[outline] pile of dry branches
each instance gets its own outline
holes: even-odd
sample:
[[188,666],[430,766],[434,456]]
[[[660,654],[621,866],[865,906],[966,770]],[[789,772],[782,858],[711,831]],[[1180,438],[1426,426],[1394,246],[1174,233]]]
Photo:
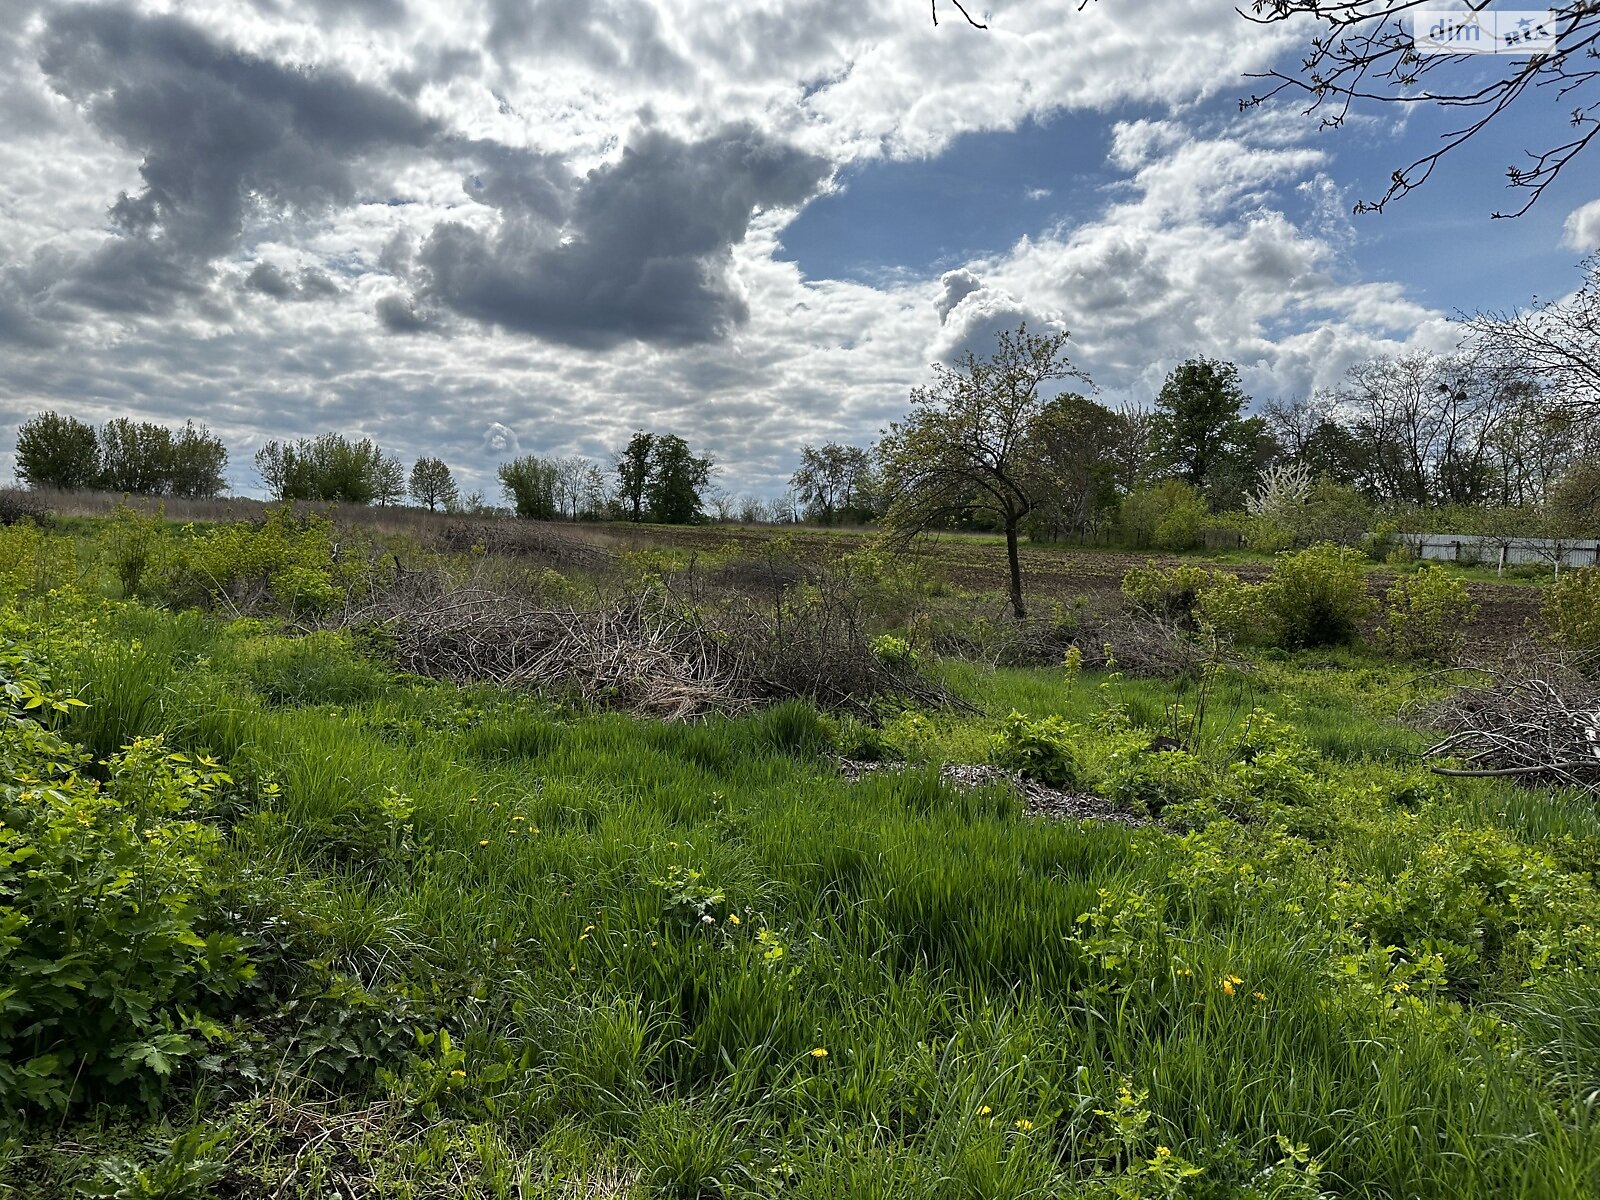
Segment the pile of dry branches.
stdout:
[[709,713],[738,711],[768,701],[799,696],[825,707],[870,711],[873,699],[892,694],[936,704],[951,702],[946,693],[910,668],[880,661],[845,597],[813,592],[803,603],[762,604],[726,595],[715,602],[684,603],[662,587],[640,587],[581,607],[474,585],[451,586],[440,577],[414,573],[407,581],[346,612],[344,624],[384,631],[402,670],[458,682],[478,681],[575,697],[586,703],[652,717],[684,719]]
[[1428,724],[1451,732],[1425,752],[1429,758],[1459,760],[1460,766],[1435,765],[1432,769],[1439,775],[1466,777],[1507,777],[1523,783],[1575,787],[1600,794],[1600,685],[1555,656],[1545,655],[1490,677],[1486,683],[1462,689],[1428,715]]

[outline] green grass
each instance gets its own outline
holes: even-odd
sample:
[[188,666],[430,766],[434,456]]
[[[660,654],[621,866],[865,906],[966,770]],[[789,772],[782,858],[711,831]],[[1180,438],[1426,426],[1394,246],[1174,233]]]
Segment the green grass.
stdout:
[[[1600,1191],[1600,1146],[1591,1115],[1600,1049],[1585,933],[1554,927],[1549,965],[1528,966],[1519,915],[1440,988],[1397,989],[1404,963],[1500,920],[1508,902],[1484,863],[1590,902],[1600,820],[1584,802],[1488,785],[1445,788],[1414,761],[1422,740],[1393,717],[1428,688],[1356,655],[1284,657],[1216,682],[1197,759],[1222,787],[1265,712],[1295,727],[1297,739],[1260,788],[1292,787],[1289,802],[1240,793],[1241,810],[1169,831],[1031,820],[1008,792],[959,793],[922,765],[843,783],[828,756],[831,723],[803,704],[695,724],[659,724],[394,676],[342,638],[291,639],[259,627],[129,606],[106,610],[90,644],[68,635],[81,617],[32,613],[11,623],[53,649],[59,679],[88,700],[66,731],[100,757],[140,735],[223,758],[239,785],[211,818],[227,831],[226,871],[274,994],[216,1045],[221,1074],[179,1073],[161,1114],[103,1109],[24,1122],[0,1152],[0,1195],[53,1195],[117,1152],[197,1180],[218,1160],[217,1194],[324,1196],[353,1176],[382,1196],[638,1196],[961,1197],[1146,1196],[1581,1197]],[[887,721],[915,759],[981,761],[1004,713],[1057,714],[1078,725],[1091,778],[1099,779],[1197,697],[1163,682],[946,664],[943,675],[977,711]],[[223,1139],[213,1152],[171,1142],[190,1127]],[[1165,1174],[1175,1159],[1200,1169],[1184,1181]],[[1368,939],[1379,922],[1407,946]]]

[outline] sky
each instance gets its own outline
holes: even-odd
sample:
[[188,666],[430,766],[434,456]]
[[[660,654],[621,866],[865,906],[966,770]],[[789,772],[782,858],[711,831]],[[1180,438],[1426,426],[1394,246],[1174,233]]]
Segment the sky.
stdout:
[[521,452],[609,459],[636,428],[676,432],[719,462],[718,484],[731,494],[780,494],[805,442],[872,443],[938,361],[989,348],[1000,327],[1061,327],[1102,402],[1148,404],[1173,365],[1197,353],[1236,361],[1256,401],[1331,386],[1361,358],[1455,345],[1454,315],[1569,293],[1600,240],[1600,171],[1580,159],[1526,217],[1490,220],[1521,201],[1505,187],[1505,166],[1560,132],[1561,105],[1540,95],[1382,215],[1351,215],[1448,126],[1437,112],[1363,109],[1332,131],[1288,102],[1239,111],[1256,71],[1298,59],[1308,26],[1252,26],[1224,2],[1160,0],[995,0],[973,30],[946,4],[936,27],[924,0],[268,0],[0,1],[0,476],[11,475],[16,426],[38,411],[206,424],[229,444],[234,490],[260,494],[250,459],[263,441],[334,431],[371,438],[403,459],[443,456],[464,487],[496,500],[494,466]]

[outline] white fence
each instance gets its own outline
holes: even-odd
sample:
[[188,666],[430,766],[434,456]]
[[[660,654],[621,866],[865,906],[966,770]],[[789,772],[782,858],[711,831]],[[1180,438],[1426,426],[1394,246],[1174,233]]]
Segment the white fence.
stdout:
[[1575,538],[1494,537],[1462,534],[1421,534],[1401,533],[1394,535],[1396,540],[1411,547],[1422,560],[1492,565],[1502,570],[1507,566],[1533,564],[1557,569],[1600,565],[1600,538]]

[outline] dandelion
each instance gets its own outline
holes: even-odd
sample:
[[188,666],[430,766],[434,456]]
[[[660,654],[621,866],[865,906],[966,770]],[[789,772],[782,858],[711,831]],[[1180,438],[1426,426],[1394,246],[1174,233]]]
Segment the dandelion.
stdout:
[[478,843],[480,847],[485,847],[489,845],[489,839],[481,839]]
[[1259,991],[1252,992],[1252,998],[1258,1002],[1266,1002],[1267,998],[1266,993]]
[[451,1078],[458,1078],[462,1079],[466,1078],[466,1071],[458,1069],[450,1072]]
[[1026,1118],[1021,1118],[1016,1121],[1015,1126],[1019,1131],[1026,1132],[1031,1131],[1034,1127],[1034,1123],[1030,1120]]
[[728,923],[735,926],[742,924],[740,917],[736,914],[730,914],[727,919]]
[[1243,982],[1242,978],[1235,975],[1224,976],[1219,985],[1226,995],[1231,996],[1235,995],[1236,990],[1236,986]]
[[820,1046],[812,1049],[809,1053],[811,1057],[819,1060],[828,1057],[829,1052],[824,1048]]
[[986,1116],[991,1114],[993,1110],[992,1110],[991,1106],[984,1105],[979,1108],[978,1113],[979,1116]]

